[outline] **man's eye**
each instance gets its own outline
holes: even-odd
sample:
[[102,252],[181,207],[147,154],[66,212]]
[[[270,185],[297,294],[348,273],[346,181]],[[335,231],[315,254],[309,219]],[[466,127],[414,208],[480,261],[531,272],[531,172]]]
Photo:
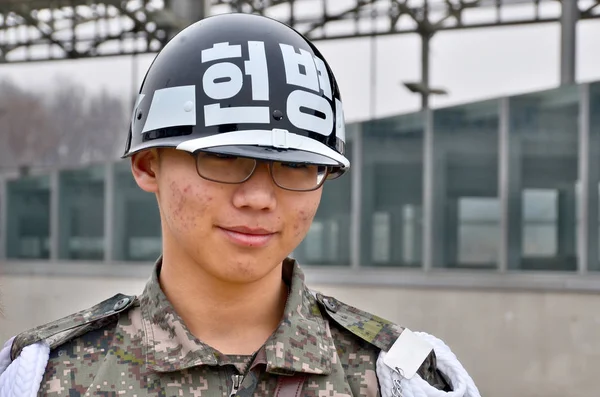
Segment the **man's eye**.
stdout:
[[232,160],[237,159],[237,156],[228,155],[224,154],[216,153],[206,153],[206,156],[220,159],[227,159]]
[[298,163],[282,163],[282,166],[286,168],[300,169],[307,168],[307,166],[306,164]]

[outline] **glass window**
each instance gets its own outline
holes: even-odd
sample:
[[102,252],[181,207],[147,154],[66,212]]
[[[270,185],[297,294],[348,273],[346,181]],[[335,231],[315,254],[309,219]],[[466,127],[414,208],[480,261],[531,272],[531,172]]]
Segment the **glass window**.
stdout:
[[115,179],[115,189],[113,221],[114,227],[113,256],[114,260],[135,261],[156,261],[161,253],[162,246],[160,217],[157,202],[154,194],[148,193],[140,189],[133,178],[129,161],[122,161],[114,165]]
[[557,245],[558,229],[557,225],[558,211],[558,191],[547,189],[527,189],[523,191],[523,243],[523,256],[527,258],[545,257],[552,258],[557,254]]
[[104,260],[104,243],[105,167],[96,165],[85,169],[61,171],[59,175],[59,190],[60,194],[59,203],[59,258],[64,259],[93,260]]
[[[514,183],[510,185],[519,192],[522,198],[521,204],[513,208],[520,213],[520,222],[511,222],[511,228],[521,228],[521,247],[510,247],[520,252],[520,263],[511,265],[526,270],[577,270],[577,220],[578,142],[579,91],[577,86],[566,86],[555,90],[515,97],[510,99],[510,131],[511,149],[516,154],[512,156],[512,173],[508,176]],[[509,232],[519,233],[518,229]]]
[[[590,159],[592,165],[598,165],[600,162],[600,82],[590,84],[590,130],[591,138],[590,140],[593,144],[591,152],[594,158]],[[594,271],[600,271],[600,262],[589,264],[589,270]],[[600,246],[600,230],[598,234],[599,240],[598,245],[594,248],[598,250]],[[596,169],[596,175],[598,175],[598,169]],[[600,183],[599,185],[599,195],[600,193]],[[599,209],[599,218],[600,216],[600,208]],[[600,201],[598,206],[600,207]]]
[[7,182],[6,188],[7,192],[7,237],[6,252],[7,258],[16,259],[50,259],[50,179],[47,175],[38,177],[28,177]]
[[498,263],[500,234],[500,204],[498,198],[465,197],[461,197],[458,202],[459,208],[459,242],[458,261],[465,266],[476,266],[479,264],[488,264],[492,265]]
[[423,118],[421,113],[416,113],[365,122],[362,126],[363,146],[363,161],[361,195],[361,266],[380,266],[417,267],[421,265],[422,218],[423,140]]
[[455,268],[496,268],[498,263],[498,255],[500,231],[498,187],[498,154],[499,102],[494,100],[441,109],[434,111],[434,189],[433,195],[435,214],[435,237],[434,246],[441,251],[434,265]]
[[[350,266],[350,239],[351,217],[350,204],[352,172],[352,167],[349,172],[335,180],[326,181],[323,187],[321,202],[309,231],[303,242],[293,251],[293,257],[298,260],[300,264],[311,265],[321,265]],[[345,156],[352,162],[352,147],[357,128],[356,124],[346,125],[347,139]]]

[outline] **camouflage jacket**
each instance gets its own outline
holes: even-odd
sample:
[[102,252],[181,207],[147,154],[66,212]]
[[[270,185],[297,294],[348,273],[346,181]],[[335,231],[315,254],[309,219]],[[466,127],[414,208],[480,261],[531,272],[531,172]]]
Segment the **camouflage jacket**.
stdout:
[[[193,396],[198,397],[273,396],[284,379],[300,379],[301,395],[318,397],[327,396],[380,396],[376,368],[376,360],[381,349],[388,350],[403,329],[387,321],[344,304],[330,297],[312,293],[305,285],[303,273],[295,261],[285,260],[283,278],[290,287],[290,294],[280,326],[254,356],[227,356],[207,345],[191,334],[160,288],[158,277],[161,265],[159,261],[141,296],[137,297],[118,295],[86,310],[18,335],[12,346],[11,355],[15,358],[25,346],[44,339],[51,347],[50,357],[39,391],[39,396]],[[437,369],[433,352],[420,368],[419,374],[433,386],[449,391],[449,386]]]

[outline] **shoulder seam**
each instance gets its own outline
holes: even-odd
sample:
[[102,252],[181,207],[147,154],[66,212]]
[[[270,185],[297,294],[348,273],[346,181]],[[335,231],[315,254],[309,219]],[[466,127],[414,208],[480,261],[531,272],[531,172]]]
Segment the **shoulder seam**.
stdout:
[[404,328],[373,314],[366,312],[344,303],[332,297],[311,290],[320,306],[325,309],[325,313],[337,324],[361,339],[387,352],[402,332]]
[[26,331],[16,336],[11,347],[11,359],[13,360],[19,355],[23,348],[37,342],[58,336],[66,337],[68,339],[64,340],[60,337],[54,339],[51,344],[56,345],[73,337],[77,332],[69,332],[93,323],[108,319],[125,311],[132,307],[137,300],[136,296],[132,295],[116,294],[116,295],[90,308],[83,310],[62,318]]

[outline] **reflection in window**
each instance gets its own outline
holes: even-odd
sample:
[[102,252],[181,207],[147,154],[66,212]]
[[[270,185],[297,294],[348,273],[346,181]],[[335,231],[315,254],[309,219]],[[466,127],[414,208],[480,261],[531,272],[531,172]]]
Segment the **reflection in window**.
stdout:
[[435,221],[434,246],[436,250],[433,266],[477,268],[494,268],[498,265],[499,227],[498,171],[498,147],[499,113],[498,101],[486,101],[442,109],[434,111],[434,193],[434,217]]
[[386,212],[377,212],[373,214],[373,233],[372,235],[373,239],[372,243],[373,249],[372,253],[373,253],[372,261],[375,263],[388,262],[390,259],[390,246],[391,224],[390,214]]
[[510,188],[522,197],[518,212],[508,232],[518,233],[515,228],[521,228],[520,263],[508,264],[511,269],[517,268],[529,270],[577,270],[577,219],[576,192],[578,181],[578,136],[579,94],[577,86],[565,86],[558,89],[510,98],[511,132],[511,150],[517,154],[512,157],[510,178],[516,183]]
[[137,261],[156,261],[161,253],[161,243],[162,245],[160,218],[157,202],[155,196],[140,189],[134,181],[128,161],[115,164],[114,170],[115,174],[115,190],[113,222],[115,226],[113,233],[114,237],[113,246],[114,250],[113,255],[114,260]]
[[551,257],[557,255],[557,218],[558,196],[557,190],[528,189],[523,192],[523,226],[524,230],[523,239],[523,256],[528,257]]
[[15,259],[50,259],[50,189],[48,175],[39,177],[29,177],[7,182],[7,228],[9,232],[7,238],[7,257]]
[[423,159],[423,114],[418,113],[409,115],[397,116],[379,120],[373,120],[363,123],[363,159],[361,196],[361,266],[419,267],[421,263],[421,223],[422,215],[420,209],[422,205]]
[[404,263],[414,266],[418,266],[422,260],[422,238],[423,234],[422,223],[422,212],[419,206],[407,204],[403,208],[403,242],[402,246],[403,252],[403,259]]
[[60,230],[59,239],[59,258],[66,259],[104,260],[104,207],[105,203],[104,194],[105,189],[104,184],[105,170],[104,166],[93,166],[86,169],[61,171],[59,175],[60,192],[59,207],[59,226]]
[[492,198],[476,198],[464,197],[459,200],[459,217],[460,221],[459,238],[459,263],[466,265],[476,265],[493,267],[498,261],[499,254],[500,228],[500,204],[498,199]]
[[325,259],[324,254],[324,226],[321,222],[315,221],[311,226],[310,230],[305,238],[305,243],[304,260],[309,263],[317,263]]
[[[328,181],[324,184],[321,201],[313,222],[307,235],[303,241],[294,251],[292,255],[301,265],[350,266],[350,240],[351,218],[350,201],[351,183],[352,179],[349,172],[337,179]],[[351,155],[353,141],[348,141],[346,147],[346,156],[352,161]],[[350,140],[354,134],[353,129],[357,126],[349,126],[349,136]]]
[[[597,165],[599,160],[600,152],[600,82],[597,82],[590,84],[590,135],[592,147],[591,146],[592,152],[596,154],[591,163]],[[600,271],[600,256],[598,250],[600,250],[600,242],[594,248],[598,257],[598,261],[595,263],[589,263],[588,266],[589,266],[588,270],[593,271]],[[600,230],[598,236],[600,240]],[[600,229],[600,222],[598,225]],[[600,205],[599,201],[597,205]]]

